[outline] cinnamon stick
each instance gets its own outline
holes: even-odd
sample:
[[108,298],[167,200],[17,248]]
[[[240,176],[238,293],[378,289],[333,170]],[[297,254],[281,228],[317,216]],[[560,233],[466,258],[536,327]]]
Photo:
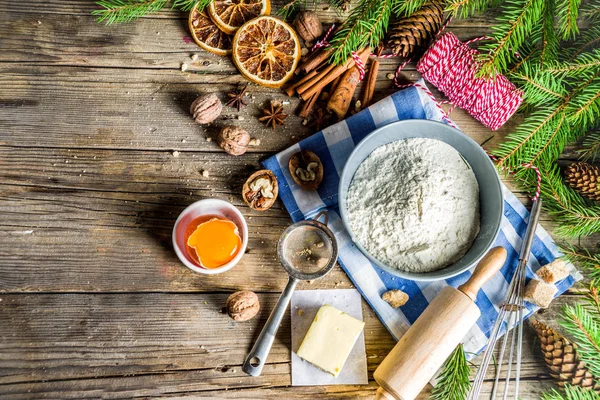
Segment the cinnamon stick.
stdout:
[[347,113],[357,86],[360,81],[360,73],[357,67],[355,66],[346,71],[341,77],[339,84],[330,97],[326,107],[327,111],[331,113],[335,113],[339,120],[343,119]]
[[292,84],[285,89],[286,94],[290,97],[294,95],[297,88],[312,78],[317,74],[317,70],[314,70],[309,73],[296,82]]
[[[354,59],[350,56],[344,64],[330,68],[332,65],[322,71],[303,85],[296,89],[300,97],[305,100],[311,97],[316,92],[321,90],[330,83],[347,70],[355,65]],[[371,51],[370,47],[367,46],[358,53],[359,57],[363,63],[366,61]]]
[[[321,84],[322,82],[331,72],[337,68],[334,64],[330,64],[317,74],[309,80],[297,88],[296,91],[301,99],[306,100],[312,96],[315,92],[323,89],[327,84]],[[317,87],[318,85],[322,85],[309,94],[303,95],[304,92],[313,88]]]
[[309,73],[311,71],[315,69],[321,64],[327,60],[333,51],[333,47],[320,50],[317,54],[316,52],[314,57],[311,57],[298,67],[297,71],[305,73]]
[[341,79],[341,75],[332,81],[329,92],[331,96],[333,93],[337,87]]
[[362,108],[368,107],[372,101],[380,63],[378,60],[374,59],[371,64],[370,68],[368,72],[366,84],[364,88],[361,103]]
[[321,90],[320,92],[315,93],[311,98],[304,102],[304,103],[298,115],[302,118],[307,118],[309,115],[321,94]]

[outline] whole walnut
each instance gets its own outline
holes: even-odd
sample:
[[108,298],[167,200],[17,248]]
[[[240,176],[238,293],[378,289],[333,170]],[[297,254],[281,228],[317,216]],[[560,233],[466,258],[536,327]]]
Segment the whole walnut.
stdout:
[[199,96],[192,104],[190,108],[190,112],[197,123],[202,124],[207,124],[215,120],[220,114],[222,110],[222,104],[218,97],[214,93]]
[[233,126],[228,126],[223,128],[222,128],[218,136],[218,143],[220,147],[230,154],[235,156],[244,154],[247,150],[251,138],[247,131],[241,128]]
[[299,35],[307,42],[312,42],[321,36],[323,32],[322,24],[318,16],[315,12],[306,10],[308,11],[302,11],[298,13],[293,23],[293,25]]
[[253,291],[238,291],[229,296],[226,302],[226,307],[228,315],[235,321],[246,321],[254,317],[258,313],[260,306],[258,297]]

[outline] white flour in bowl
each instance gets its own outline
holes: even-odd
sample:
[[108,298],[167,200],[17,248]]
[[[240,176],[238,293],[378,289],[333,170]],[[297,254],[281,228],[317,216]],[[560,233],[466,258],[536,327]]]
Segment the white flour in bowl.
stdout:
[[479,187],[474,174],[469,165],[453,147],[441,141],[423,138],[411,138],[393,142],[375,149],[359,166],[350,185],[347,198],[347,209],[351,228],[358,242],[374,257],[385,264],[403,271],[422,273],[441,269],[455,262],[463,256],[471,246],[479,230]]

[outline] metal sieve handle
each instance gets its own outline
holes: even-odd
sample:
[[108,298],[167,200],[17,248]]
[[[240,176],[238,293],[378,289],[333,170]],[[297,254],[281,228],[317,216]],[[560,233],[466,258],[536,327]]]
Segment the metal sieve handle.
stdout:
[[252,376],[260,376],[265,363],[275,338],[276,333],[279,327],[290,302],[293,293],[298,281],[294,278],[290,276],[287,284],[270,316],[260,334],[252,349],[248,355],[242,367],[243,371]]

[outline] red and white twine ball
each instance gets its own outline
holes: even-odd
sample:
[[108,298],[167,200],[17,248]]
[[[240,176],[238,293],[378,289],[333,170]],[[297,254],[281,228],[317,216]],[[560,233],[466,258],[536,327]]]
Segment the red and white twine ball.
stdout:
[[462,43],[452,32],[447,32],[439,37],[422,56],[417,65],[417,69],[420,74],[448,97],[450,103],[465,110],[484,125],[493,130],[500,128],[516,111],[522,102],[523,94],[518,88],[503,75],[498,74],[493,78],[478,78],[476,74],[479,66],[475,58],[479,52],[469,47],[471,43],[485,38],[479,38]]

